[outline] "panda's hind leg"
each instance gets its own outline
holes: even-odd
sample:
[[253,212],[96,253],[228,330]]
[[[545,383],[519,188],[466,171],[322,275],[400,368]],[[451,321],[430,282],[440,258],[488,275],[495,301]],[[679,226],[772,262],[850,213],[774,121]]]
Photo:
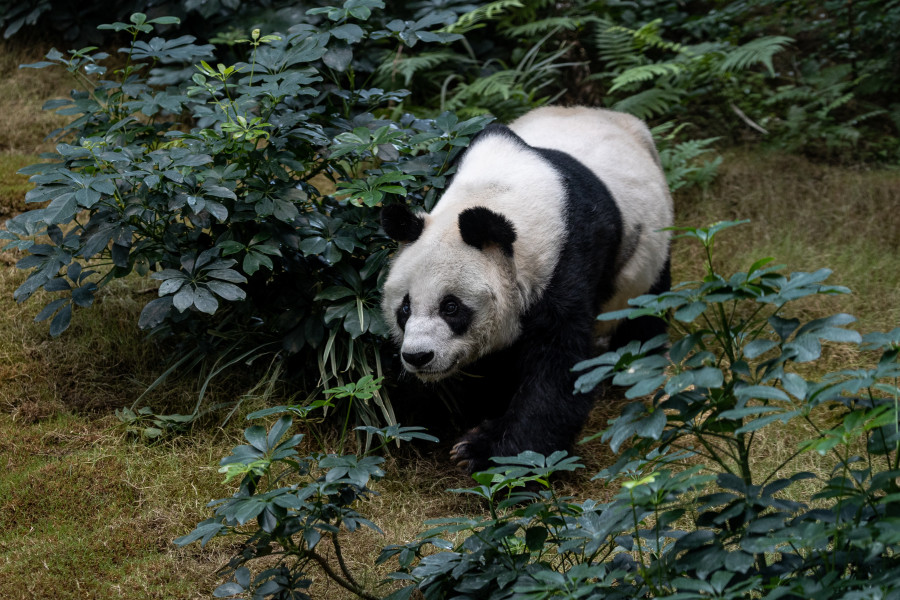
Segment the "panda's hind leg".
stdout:
[[[659,335],[668,333],[665,321],[653,316],[643,316],[636,319],[626,319],[621,321],[611,337],[609,344],[609,350],[617,349],[633,341],[638,341],[643,343]],[[668,258],[663,268],[659,273],[655,282],[648,292],[650,294],[658,294],[671,290],[670,258]]]

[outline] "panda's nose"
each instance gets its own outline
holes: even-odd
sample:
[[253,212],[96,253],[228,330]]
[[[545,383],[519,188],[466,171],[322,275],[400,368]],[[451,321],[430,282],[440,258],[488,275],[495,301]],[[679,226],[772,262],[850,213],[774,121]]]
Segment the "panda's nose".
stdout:
[[434,357],[434,352],[429,351],[427,352],[417,352],[411,353],[403,352],[402,356],[405,362],[415,367],[419,368],[424,366],[430,362]]

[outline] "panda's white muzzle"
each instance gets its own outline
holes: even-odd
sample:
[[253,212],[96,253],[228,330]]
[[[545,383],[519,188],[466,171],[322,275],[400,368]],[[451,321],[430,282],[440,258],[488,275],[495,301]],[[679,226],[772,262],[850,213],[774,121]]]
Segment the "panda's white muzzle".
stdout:
[[409,319],[406,325],[401,346],[401,357],[404,368],[422,380],[436,381],[450,375],[455,369],[458,363],[458,353],[455,347],[458,343],[446,323],[439,317],[414,317]]

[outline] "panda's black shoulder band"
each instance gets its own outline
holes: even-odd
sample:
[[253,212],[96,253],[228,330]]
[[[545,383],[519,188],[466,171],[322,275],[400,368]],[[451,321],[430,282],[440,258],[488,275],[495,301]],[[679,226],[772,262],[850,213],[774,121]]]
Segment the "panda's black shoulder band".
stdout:
[[514,226],[505,216],[483,207],[472,207],[460,212],[458,219],[459,228],[464,242],[481,250],[494,243],[508,256],[513,256],[513,244],[517,238]]
[[418,239],[424,228],[424,218],[420,215],[415,214],[404,204],[393,204],[383,207],[381,214],[381,221],[383,229],[388,236],[396,241],[406,243],[411,243]]

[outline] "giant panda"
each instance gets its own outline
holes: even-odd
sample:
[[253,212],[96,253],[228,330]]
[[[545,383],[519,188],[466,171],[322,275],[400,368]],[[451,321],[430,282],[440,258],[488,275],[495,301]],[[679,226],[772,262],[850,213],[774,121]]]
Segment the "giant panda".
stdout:
[[492,124],[475,137],[461,158],[454,178],[430,214],[415,214],[404,204],[387,205],[382,212],[382,227],[399,245],[383,287],[382,311],[400,351],[403,368],[424,382],[435,382],[457,374],[470,375],[465,400],[478,410],[494,408],[494,415],[467,432],[452,448],[450,457],[469,473],[490,467],[490,457],[513,456],[527,449],[547,454],[569,447],[586,420],[592,404],[589,395],[573,393],[572,365],[595,354],[603,347],[617,347],[632,339],[646,340],[665,331],[663,323],[650,317],[613,323],[596,321],[598,313],[625,308],[628,298],[669,289],[669,234],[662,230],[672,224],[672,201],[652,136],[643,121],[624,113],[585,107],[545,107],[531,111],[507,126]]

